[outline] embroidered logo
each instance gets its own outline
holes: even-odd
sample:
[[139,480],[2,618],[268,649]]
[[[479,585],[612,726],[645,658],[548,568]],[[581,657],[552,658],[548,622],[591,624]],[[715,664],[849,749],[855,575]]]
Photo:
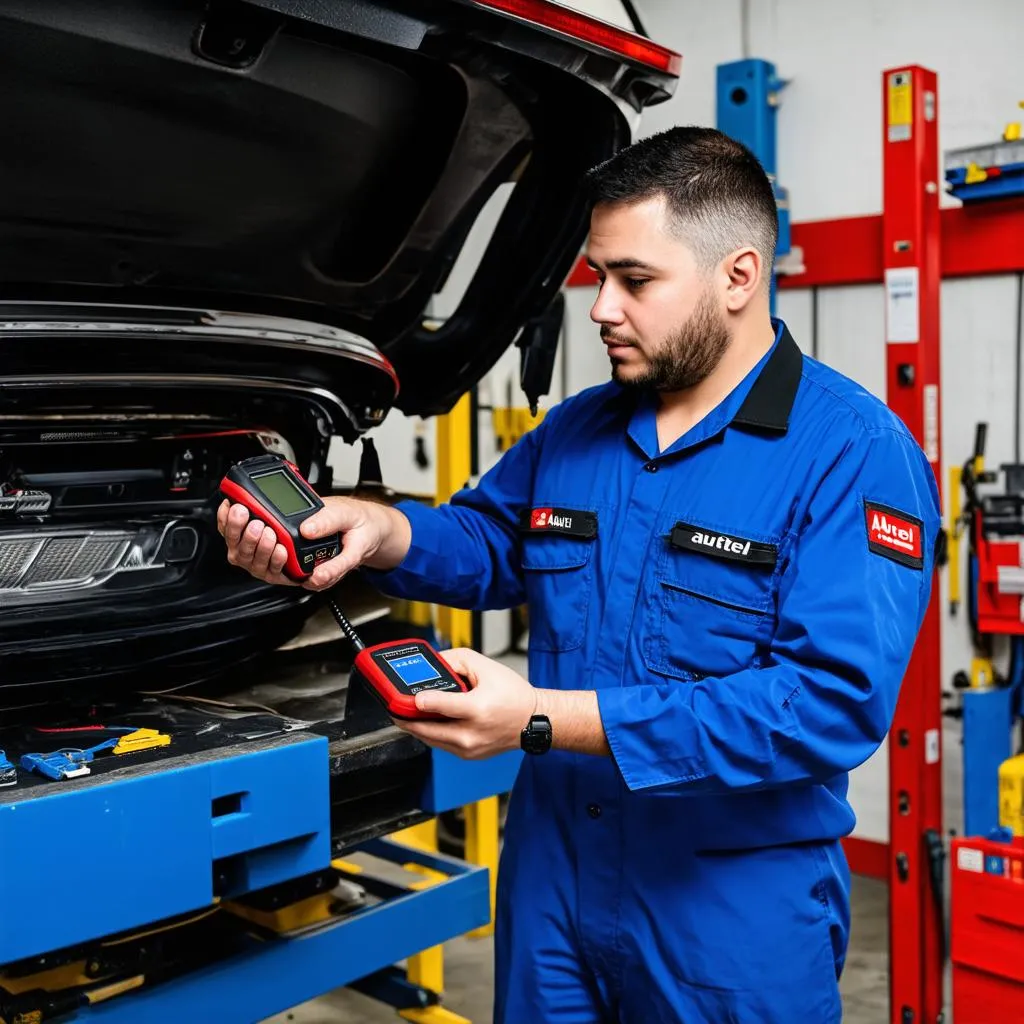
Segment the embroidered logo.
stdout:
[[920,519],[887,506],[866,500],[865,511],[869,550],[875,553],[887,557],[912,568],[923,569],[924,564],[922,542],[923,524]]
[[530,533],[553,533],[585,539],[591,539],[597,536],[597,516],[594,512],[552,507],[539,507],[526,510],[520,515],[520,529]]
[[669,539],[672,546],[679,549],[731,560],[770,567],[774,567],[777,561],[778,550],[776,545],[759,542],[750,539],[711,530],[679,521],[674,527]]

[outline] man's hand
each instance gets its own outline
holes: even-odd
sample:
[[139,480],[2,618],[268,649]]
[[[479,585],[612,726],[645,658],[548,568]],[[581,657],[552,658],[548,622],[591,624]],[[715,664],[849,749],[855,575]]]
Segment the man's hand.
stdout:
[[[342,534],[342,549],[337,557],[317,567],[310,579],[302,584],[306,589],[318,591],[331,587],[350,571],[364,564],[376,569],[390,569],[400,564],[411,544],[411,529],[405,516],[396,510],[371,502],[329,496],[323,499],[325,507],[302,523],[300,529],[304,537],[310,540],[336,533]],[[248,510],[242,504],[232,504],[225,500],[218,509],[217,519],[218,529],[226,541],[228,562],[244,569],[257,579],[278,585],[296,585],[282,574],[288,551],[277,539],[273,529],[256,520],[250,521]]]
[[472,650],[457,649],[442,652],[441,656],[454,671],[466,679],[471,688],[468,693],[425,691],[416,695],[416,706],[423,711],[444,716],[446,721],[395,721],[396,725],[429,745],[470,760],[481,759],[519,748],[521,731],[527,724],[537,705],[539,691],[515,671]]
[[443,721],[395,721],[395,725],[429,745],[469,760],[481,759],[519,748],[521,732],[533,714],[547,714],[552,724],[554,749],[605,757],[610,754],[595,691],[565,691],[536,688],[512,669],[471,650],[461,648],[441,653],[442,657],[453,670],[467,680],[471,687],[468,693],[425,691],[416,695],[415,701],[420,710],[445,717]]

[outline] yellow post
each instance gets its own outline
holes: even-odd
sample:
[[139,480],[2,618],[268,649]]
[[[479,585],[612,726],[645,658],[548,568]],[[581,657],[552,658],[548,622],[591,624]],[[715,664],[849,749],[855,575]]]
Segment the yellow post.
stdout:
[[[436,503],[442,504],[469,482],[471,474],[471,455],[472,433],[470,396],[466,393],[447,415],[438,418],[436,445],[437,470],[436,475]],[[444,643],[452,647],[467,647],[472,645],[472,614],[467,610],[438,607],[437,612],[437,629]]]
[[[439,994],[444,992],[444,971],[443,946],[439,945],[410,956],[407,961],[407,978],[410,983]],[[411,847],[429,852],[437,852],[438,847],[436,818],[392,834],[390,838]],[[433,1006],[422,1009],[399,1010],[399,1016],[416,1024],[472,1024],[469,1020],[440,1006]],[[426,888],[443,879],[443,875],[430,869],[409,863],[407,869],[425,875],[423,882],[415,884],[412,888]]]
[[949,599],[951,614],[956,614],[960,601],[960,547],[961,485],[962,471],[961,467],[952,467],[949,472],[950,520],[948,555],[949,589]]
[[488,867],[490,894],[490,921],[485,925],[468,933],[475,938],[493,936],[496,905],[496,890],[499,854],[499,799],[496,794],[468,806],[464,809],[466,830],[465,853],[467,862]]
[[[407,978],[410,983],[439,994],[444,991],[444,971],[443,946],[439,945],[411,955],[407,961]],[[392,834],[390,838],[413,848],[429,852],[437,852],[438,847],[436,818]],[[471,1024],[467,1020],[439,1006],[399,1011],[399,1016],[416,1024]],[[407,869],[425,874],[425,880],[413,887],[426,887],[435,883],[439,877],[436,872],[410,864]]]
[[[472,404],[468,394],[462,397],[449,414],[437,420],[437,460],[436,499],[440,505],[466,485],[472,475],[471,454],[474,425],[471,420]],[[488,868],[491,897],[491,918],[488,924],[470,933],[474,938],[493,934],[498,851],[498,797],[494,796],[464,808],[466,827],[466,861]],[[467,647],[473,645],[472,613],[466,610],[440,607],[437,611],[437,629],[444,642],[453,647]]]
[[[442,504],[469,482],[471,474],[471,398],[466,393],[448,414],[437,419],[437,439],[436,504]],[[407,963],[407,978],[411,983],[437,993],[444,991],[444,971],[443,946],[438,945],[409,957]],[[472,613],[438,606],[436,627],[445,644],[454,647],[472,645]],[[398,832],[391,837],[396,841],[430,852],[438,852],[438,838],[437,819]],[[400,1016],[417,1024],[471,1024],[467,1020],[439,1006],[401,1011]],[[430,885],[435,881],[427,871],[423,885]],[[471,809],[467,808],[467,819],[472,816]],[[415,615],[415,610],[410,606],[408,611]]]

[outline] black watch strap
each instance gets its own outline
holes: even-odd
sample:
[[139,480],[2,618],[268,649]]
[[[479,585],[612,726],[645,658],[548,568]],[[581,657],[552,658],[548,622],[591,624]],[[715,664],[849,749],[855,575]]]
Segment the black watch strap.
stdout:
[[524,752],[535,755],[545,753],[551,748],[552,740],[552,728],[549,718],[544,715],[534,714],[521,733],[521,746]]

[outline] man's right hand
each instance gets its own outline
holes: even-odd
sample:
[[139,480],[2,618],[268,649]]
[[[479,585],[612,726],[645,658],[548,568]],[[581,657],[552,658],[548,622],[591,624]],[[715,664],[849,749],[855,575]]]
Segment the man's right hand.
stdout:
[[[362,565],[377,569],[392,569],[403,560],[411,542],[411,529],[407,518],[396,510],[372,502],[329,496],[323,499],[324,508],[303,522],[300,528],[304,537],[311,539],[341,533],[342,547],[339,555],[317,567],[310,579],[301,584],[304,588],[319,591],[331,587],[350,571]],[[270,527],[251,519],[245,506],[225,500],[218,509],[217,518],[218,530],[226,541],[228,562],[244,569],[257,579],[278,585],[297,585],[281,573],[287,559],[287,552]]]

